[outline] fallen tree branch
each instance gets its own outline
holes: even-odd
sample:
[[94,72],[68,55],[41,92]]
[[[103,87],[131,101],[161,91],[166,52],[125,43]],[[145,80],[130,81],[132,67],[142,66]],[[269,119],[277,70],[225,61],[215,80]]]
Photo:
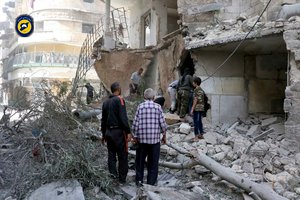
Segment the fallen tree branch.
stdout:
[[246,178],[242,177],[229,168],[223,166],[208,156],[196,150],[191,152],[189,152],[173,144],[167,143],[168,146],[185,155],[189,154],[190,156],[194,158],[197,163],[205,167],[223,179],[229,182],[238,187],[243,189],[249,193],[253,192],[258,195],[261,199],[266,200],[287,200],[287,199],[281,196],[274,191],[270,188],[264,185],[256,183]]
[[160,166],[165,167],[172,169],[188,169],[193,167],[197,165],[199,165],[199,163],[197,161],[193,160],[189,160],[189,161],[182,163],[176,163],[170,162],[160,161],[159,164]]

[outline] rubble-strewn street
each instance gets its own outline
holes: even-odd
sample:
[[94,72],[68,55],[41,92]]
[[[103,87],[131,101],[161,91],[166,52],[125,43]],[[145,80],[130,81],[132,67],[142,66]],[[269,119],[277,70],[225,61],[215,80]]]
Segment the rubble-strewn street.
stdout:
[[[300,200],[300,0],[95,0],[2,0],[0,4],[0,200],[182,200]],[[149,169],[149,177],[143,176],[144,163],[146,175]],[[139,106],[146,99],[148,104]]]
[[[44,153],[36,146],[37,140],[25,128],[23,133],[13,134],[2,126],[1,137],[2,142],[0,152],[1,161],[0,182],[2,188],[0,199],[23,199],[26,195],[29,200],[35,200],[40,199],[39,195],[47,193],[47,199],[139,199],[143,198],[154,199],[171,199],[175,198],[182,199],[245,199],[258,198],[254,193],[248,193],[228,180],[221,179],[209,169],[202,166],[192,157],[173,148],[177,146],[185,151],[205,154],[242,177],[256,183],[265,185],[287,199],[299,199],[300,181],[299,175],[300,156],[286,143],[283,124],[284,120],[281,115],[252,115],[246,120],[238,120],[234,123],[212,126],[208,120],[204,118],[205,135],[203,140],[192,142],[194,135],[190,117],[186,117],[186,122],[180,122],[177,115],[165,114],[166,120],[169,124],[167,133],[168,145],[161,145],[161,154],[159,176],[157,186],[145,186],[138,189],[135,185],[134,159],[135,151],[130,151],[129,171],[126,185],[119,185],[105,175],[106,167],[106,150],[99,140],[99,121],[82,121],[78,128],[57,134],[43,136]],[[130,118],[138,103],[128,102],[128,110]],[[72,183],[59,182],[62,180],[74,179],[80,181]],[[42,183],[50,183],[33,192]],[[46,159],[46,164],[43,160],[44,155]],[[49,119],[49,124],[53,122]]]

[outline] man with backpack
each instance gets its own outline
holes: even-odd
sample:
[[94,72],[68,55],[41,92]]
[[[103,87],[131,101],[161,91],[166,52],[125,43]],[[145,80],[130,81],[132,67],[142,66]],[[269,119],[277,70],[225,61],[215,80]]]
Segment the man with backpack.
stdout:
[[[204,102],[205,96],[205,94],[203,90],[200,86],[201,82],[201,79],[198,77],[194,77],[193,80],[193,86],[195,87],[194,91],[194,95],[192,107],[190,112],[192,112],[189,114],[193,115],[194,127],[194,131],[195,137],[192,141],[196,141],[200,139],[204,139],[203,136],[204,133],[202,121],[202,117],[206,116],[206,114],[207,110],[204,108],[208,106],[206,105],[205,107],[205,100]],[[207,101],[206,104],[208,104]]]

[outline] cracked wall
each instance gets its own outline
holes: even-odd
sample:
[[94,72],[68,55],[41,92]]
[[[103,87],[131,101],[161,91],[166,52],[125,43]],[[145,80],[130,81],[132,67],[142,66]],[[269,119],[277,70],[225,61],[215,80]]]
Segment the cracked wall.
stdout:
[[117,81],[121,84],[124,96],[129,95],[129,86],[131,74],[142,66],[145,70],[143,74],[146,88],[150,87],[156,90],[161,87],[166,97],[166,106],[169,106],[167,91],[168,84],[173,80],[178,78],[177,70],[176,70],[180,63],[182,55],[184,54],[184,43],[181,35],[179,35],[161,43],[157,46],[149,49],[138,50],[128,49],[112,51],[113,52],[101,52],[101,60],[95,61],[95,68],[98,75],[108,89],[113,82]]

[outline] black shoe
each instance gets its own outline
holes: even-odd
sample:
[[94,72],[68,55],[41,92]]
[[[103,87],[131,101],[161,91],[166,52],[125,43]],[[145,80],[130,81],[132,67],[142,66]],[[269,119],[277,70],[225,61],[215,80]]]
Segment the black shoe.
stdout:
[[142,187],[143,185],[141,181],[137,181],[139,182],[136,182],[136,186],[138,187]]

